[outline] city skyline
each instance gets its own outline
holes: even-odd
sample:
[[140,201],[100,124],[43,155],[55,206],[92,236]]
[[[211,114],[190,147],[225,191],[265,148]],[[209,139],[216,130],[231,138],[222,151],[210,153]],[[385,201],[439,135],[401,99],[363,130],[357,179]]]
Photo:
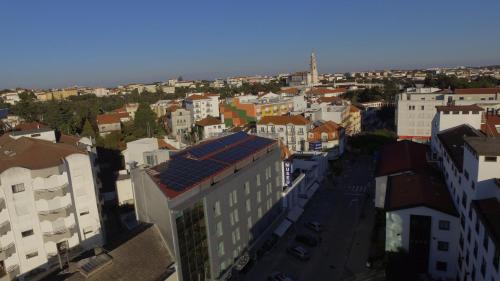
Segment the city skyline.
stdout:
[[153,1],[148,5],[129,2],[101,3],[88,1],[74,5],[62,2],[40,3],[2,3],[2,10],[8,11],[0,20],[0,36],[10,39],[0,47],[0,52],[8,55],[3,58],[0,73],[0,88],[24,87],[29,88],[67,87],[75,85],[108,87],[126,83],[162,81],[179,76],[189,79],[212,79],[230,76],[286,73],[308,70],[308,55],[314,49],[318,57],[319,73],[345,72],[390,69],[413,69],[446,66],[472,66],[500,64],[500,56],[495,47],[500,45],[500,38],[492,36],[500,24],[500,19],[494,15],[500,4],[492,1],[479,6],[465,1],[447,1],[408,8],[408,3],[323,3],[319,1],[305,5],[300,2],[247,4],[224,2],[211,3],[165,4]]

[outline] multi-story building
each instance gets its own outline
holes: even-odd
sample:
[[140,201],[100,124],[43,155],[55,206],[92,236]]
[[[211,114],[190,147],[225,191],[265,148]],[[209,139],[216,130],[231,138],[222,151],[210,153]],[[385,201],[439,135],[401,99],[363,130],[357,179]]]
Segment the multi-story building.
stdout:
[[218,118],[219,116],[219,95],[212,93],[196,93],[188,95],[184,102],[186,109],[190,111],[193,118],[192,121],[194,122],[210,116]]
[[334,158],[339,156],[343,154],[345,149],[345,129],[334,122],[330,121],[322,123],[311,130],[308,135],[309,149],[311,151],[318,151],[329,150],[329,158]]
[[163,140],[155,138],[144,138],[126,143],[126,149],[122,151],[122,156],[123,154],[125,164],[125,168],[129,171],[135,167],[143,165],[154,166],[165,161],[169,159],[169,151],[162,146]]
[[24,137],[16,139],[7,134],[0,137],[0,258],[1,278],[9,280],[19,277],[26,277],[65,261],[84,251],[103,244],[100,215],[98,209],[98,193],[92,154],[83,146],[71,145]]
[[194,129],[198,136],[200,140],[201,140],[214,137],[219,135],[226,130],[225,124],[219,119],[211,116],[209,116],[205,118],[195,122],[195,124]]
[[361,125],[362,121],[361,116],[361,110],[355,106],[350,104],[349,109],[349,114],[348,119],[346,123],[346,134],[351,136],[357,134],[361,132]]
[[281,203],[282,189],[282,169],[279,149],[275,140],[250,135],[240,132],[231,135],[199,144],[176,154],[168,161],[152,168],[133,170],[131,174],[134,187],[136,212],[139,220],[156,224],[176,262],[179,281],[204,280],[221,280],[230,272],[233,265],[255,253],[255,247],[266,233],[270,233],[284,215],[284,211]]
[[[457,280],[500,280],[500,229],[497,221],[500,216],[499,188],[500,184],[500,139],[486,135],[479,131],[476,123],[472,114],[465,114],[461,117],[473,119],[464,124],[433,133],[436,137],[432,141],[434,154],[445,176],[448,189],[454,200],[454,204],[460,215],[460,230]],[[437,125],[433,129],[440,129]]]
[[448,90],[438,91],[434,88],[427,90],[424,88],[399,94],[397,98],[396,118],[397,132],[399,139],[410,139],[425,142],[429,142],[431,135],[431,122],[436,112],[436,106],[455,105],[471,105],[476,104],[485,109],[496,109],[500,108],[500,88],[481,88]]
[[102,136],[106,136],[112,132],[120,132],[121,130],[121,123],[124,122],[130,121],[131,119],[128,113],[124,112],[126,113],[109,113],[98,115],[97,115],[96,119],[98,127],[99,134]]
[[6,103],[13,105],[20,101],[19,93],[17,92],[8,92],[0,95],[0,100],[2,100]]
[[264,116],[257,124],[257,133],[276,137],[293,152],[300,151],[306,151],[309,149],[307,140],[309,131],[311,130],[311,121],[300,115],[290,115],[286,116]]
[[297,95],[290,97],[285,97],[272,93],[268,93],[260,96],[250,95],[245,95],[232,98],[231,103],[225,104],[220,108],[227,126],[238,126],[257,121],[266,116],[278,116],[286,114],[294,110],[294,108],[306,108],[306,103],[303,95]]
[[182,140],[184,140],[186,134],[190,133],[192,125],[192,117],[191,112],[181,107],[173,105],[167,108],[166,111],[166,124],[170,132],[174,137],[178,137]]
[[65,89],[52,91],[45,92],[35,93],[36,98],[40,101],[61,100],[69,98],[69,97],[78,95],[78,89],[74,88],[67,88],[69,89]]
[[158,118],[159,118],[166,115],[169,108],[173,106],[178,107],[179,107],[180,103],[179,103],[174,100],[160,100],[150,105],[150,107],[156,114]]

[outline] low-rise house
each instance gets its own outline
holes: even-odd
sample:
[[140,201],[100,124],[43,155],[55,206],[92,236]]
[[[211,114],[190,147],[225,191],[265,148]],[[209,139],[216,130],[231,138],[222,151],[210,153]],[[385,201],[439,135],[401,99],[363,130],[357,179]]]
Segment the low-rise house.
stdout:
[[300,115],[289,115],[287,116],[268,116],[262,117],[260,121],[257,124],[257,133],[260,134],[272,136],[279,139],[282,143],[286,145],[290,151],[294,152],[299,151],[306,151],[309,149],[307,140],[308,134],[311,128],[311,121]]
[[102,136],[106,136],[112,132],[121,132],[121,126],[122,122],[127,122],[131,120],[129,113],[125,112],[120,112],[122,113],[109,113],[98,115],[97,115],[96,119],[98,127],[99,134]]
[[169,159],[169,150],[173,150],[174,148],[166,143],[163,139],[153,138],[144,138],[126,143],[126,149],[122,151],[122,156],[123,154],[126,169],[129,171],[135,167],[144,165],[149,166],[154,166],[159,164]]
[[331,159],[336,158],[340,156],[344,153],[345,145],[345,129],[332,121],[325,122],[319,122],[318,126],[314,127],[308,134],[309,150],[312,151],[328,151],[328,158]]
[[196,131],[200,140],[201,140],[217,136],[219,135],[226,130],[225,124],[220,119],[209,116],[205,118],[195,122],[195,129],[194,127],[195,133]]
[[187,134],[191,133],[192,123],[192,117],[191,112],[179,106],[173,105],[166,109],[166,123],[168,130],[173,137],[179,137],[180,140],[184,140]]

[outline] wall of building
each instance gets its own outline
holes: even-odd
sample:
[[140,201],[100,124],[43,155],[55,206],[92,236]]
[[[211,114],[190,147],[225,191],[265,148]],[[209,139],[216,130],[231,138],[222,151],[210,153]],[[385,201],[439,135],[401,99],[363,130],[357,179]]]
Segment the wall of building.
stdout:
[[[413,215],[427,216],[431,217],[430,249],[429,258],[429,266],[428,271],[431,276],[436,279],[440,278],[453,280],[456,276],[456,270],[458,250],[459,218],[425,207],[417,207],[388,212],[386,212],[386,251],[397,251],[400,247],[408,251],[410,238],[410,216]],[[450,230],[443,230],[439,229],[439,220],[444,220],[450,222]],[[438,271],[436,268],[436,261],[447,262],[447,271]],[[448,251],[442,251],[438,250],[438,242],[440,241],[449,243]]]

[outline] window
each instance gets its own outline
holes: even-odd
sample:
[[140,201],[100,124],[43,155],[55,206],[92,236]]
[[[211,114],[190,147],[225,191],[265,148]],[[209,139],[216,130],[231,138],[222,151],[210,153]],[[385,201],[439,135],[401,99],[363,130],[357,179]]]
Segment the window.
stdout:
[[26,259],[28,259],[38,256],[38,252],[36,251],[26,254]]
[[26,237],[30,236],[34,234],[33,229],[29,229],[31,230],[28,230],[21,232],[22,237]]
[[218,222],[216,225],[216,231],[217,237],[221,237],[223,234],[222,222]]
[[80,216],[88,215],[89,213],[89,211],[87,210],[80,212]]
[[256,185],[259,186],[260,186],[261,183],[260,178],[260,174],[257,174],[256,177]]
[[441,251],[448,251],[449,249],[449,243],[447,242],[442,241],[438,241],[438,250]]
[[271,178],[271,168],[270,166],[266,168],[265,175],[265,179],[267,180]]
[[236,243],[236,235],[234,231],[232,233],[232,242],[234,246]]
[[439,229],[442,230],[449,230],[450,228],[450,222],[445,220],[439,220]]
[[247,219],[247,224],[248,230],[250,230],[252,226],[252,218],[250,215]]
[[468,171],[464,169],[464,175],[467,180],[469,180],[469,175]]
[[251,210],[251,203],[250,199],[247,199],[246,202],[246,208],[247,212],[250,212]]
[[422,104],[421,109],[421,110],[425,110],[423,109],[425,108]]
[[216,201],[214,207],[214,214],[216,218],[217,216],[221,215],[220,202],[218,201]]
[[239,228],[236,228],[236,232],[235,230],[236,236],[236,240],[239,241],[240,239],[240,233]]
[[260,203],[261,201],[261,191],[257,191],[257,203]]
[[232,207],[233,205],[233,197],[232,193],[229,193],[229,206]]
[[436,270],[441,271],[447,271],[447,264],[446,262],[438,261],[436,263]]
[[258,218],[260,219],[262,216],[262,210],[260,206],[258,209]]
[[486,229],[484,232],[483,241],[483,245],[486,251],[488,250],[489,242],[489,238],[487,234],[487,233]]
[[485,156],[485,162],[495,162],[497,161],[497,157],[495,156]]
[[231,226],[233,226],[235,222],[234,215],[234,214],[232,211],[230,214],[230,222]]
[[234,190],[232,193],[233,199],[233,203],[236,204],[237,202],[237,190]]
[[234,211],[234,219],[236,223],[239,222],[239,216],[238,209],[237,209],[235,210]]
[[250,185],[248,181],[244,183],[246,184],[244,186],[245,192],[245,193],[247,196],[250,192]]
[[15,193],[23,192],[25,189],[24,183],[18,183],[20,184],[16,184],[12,185],[12,192]]
[[218,253],[219,257],[223,256],[225,254],[224,247],[224,243],[222,240],[220,243],[219,241],[218,248]]

